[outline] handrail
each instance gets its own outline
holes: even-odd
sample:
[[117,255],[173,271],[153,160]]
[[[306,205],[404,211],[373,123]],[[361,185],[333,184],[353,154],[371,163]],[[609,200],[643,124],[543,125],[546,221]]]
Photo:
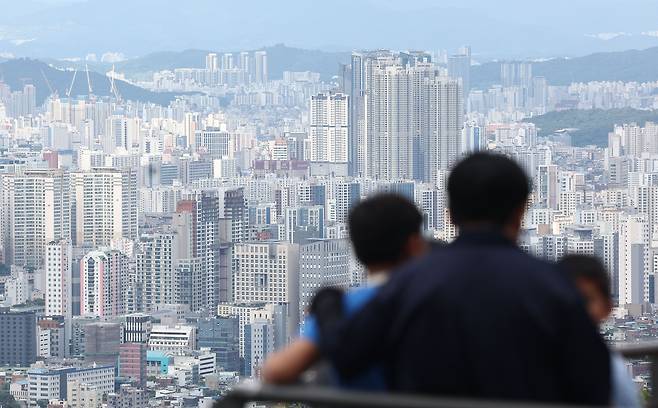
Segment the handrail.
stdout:
[[650,379],[651,395],[647,406],[653,408],[658,408],[658,340],[656,341],[652,341],[633,343],[620,344],[615,348],[619,353],[626,358],[634,359],[641,358],[646,358],[650,363],[650,370],[651,374]]
[[627,358],[637,358],[650,356],[654,355],[658,356],[658,340],[654,341],[650,341],[634,343],[625,343],[617,345],[615,348],[621,355]]
[[569,408],[571,405],[481,400],[453,398],[440,398],[421,395],[347,391],[334,388],[310,386],[275,386],[256,383],[250,384],[240,384],[235,387],[224,397],[215,404],[214,408],[244,408],[248,402],[267,402],[308,404],[315,407],[348,408],[523,408]]
[[[216,403],[214,408],[244,408],[248,402],[263,402],[294,403],[308,404],[314,406],[344,408],[496,408],[519,408],[523,407],[540,408],[568,408],[568,405],[518,402],[509,402],[452,398],[440,398],[422,395],[347,391],[328,387],[306,386],[278,386],[263,384],[256,382],[241,383],[233,388],[220,400]],[[646,357],[652,364],[651,370],[653,395],[647,406],[652,407],[658,407],[658,400],[655,395],[658,387],[658,340],[649,342],[618,344],[614,349],[626,358],[634,359]]]

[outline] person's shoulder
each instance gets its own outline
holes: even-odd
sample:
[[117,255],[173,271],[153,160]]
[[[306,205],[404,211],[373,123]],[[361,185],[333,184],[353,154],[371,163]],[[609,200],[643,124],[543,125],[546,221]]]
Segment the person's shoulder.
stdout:
[[430,277],[427,272],[436,269],[437,265],[445,261],[447,245],[436,248],[432,248],[428,253],[421,256],[406,263],[402,266],[392,271],[388,284],[384,285],[387,291],[390,287],[404,286],[414,281],[414,276],[423,276],[425,279]]
[[578,303],[582,300],[580,294],[572,281],[566,273],[557,263],[541,259],[524,252],[522,256],[524,264],[522,270],[519,270],[526,278],[528,285],[528,289],[536,293],[541,292],[548,294],[552,297],[561,299],[569,304]]
[[319,329],[314,315],[309,314],[304,320],[301,326],[300,334],[300,338],[305,339],[309,341],[314,344],[319,344]]
[[478,265],[481,273],[487,275],[495,275],[497,279],[508,282],[511,286],[520,287],[532,293],[549,293],[558,297],[565,297],[572,300],[576,297],[575,290],[572,282],[556,263],[541,259],[524,251],[516,245],[503,245],[483,248],[479,252],[471,253],[469,257],[464,257],[463,248],[457,248],[453,251],[450,247],[442,254],[437,252],[438,258],[434,260],[434,264],[449,265],[451,258],[461,259],[464,267],[470,270],[473,265]]
[[374,297],[378,293],[380,286],[362,286],[353,289],[349,291],[345,294],[344,301],[345,308],[347,313],[350,314],[355,312]]

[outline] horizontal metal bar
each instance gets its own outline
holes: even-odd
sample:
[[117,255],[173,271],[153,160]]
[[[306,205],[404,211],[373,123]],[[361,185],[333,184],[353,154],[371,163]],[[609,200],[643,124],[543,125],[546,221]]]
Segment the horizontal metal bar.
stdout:
[[[376,393],[349,391],[326,387],[304,386],[276,386],[263,384],[256,382],[238,384],[224,398],[217,402],[215,408],[242,408],[249,402],[281,402],[309,404],[315,406],[326,406],[340,408],[490,408],[524,407],[541,408],[568,408],[568,405],[494,401],[461,399],[457,398],[438,398],[412,394]],[[640,358],[647,357],[653,362],[658,361],[658,341],[622,344],[615,347],[616,351],[627,358]]]
[[645,342],[633,343],[622,344],[618,345],[615,349],[623,356],[627,358],[639,358],[648,356],[653,355],[658,355],[658,341],[649,341]]
[[[237,385],[216,403],[215,408],[242,408],[249,402],[264,402],[295,403],[308,404],[314,406],[344,408],[491,408],[523,407],[544,408],[568,408],[569,405],[528,403],[462,399],[456,398],[437,398],[421,395],[348,391],[335,388],[325,387],[293,386],[278,386],[263,384],[256,382],[250,382]],[[615,347],[616,351],[627,358],[638,358],[647,357],[653,362],[658,361],[658,340],[638,343],[621,344]]]
[[488,408],[519,408],[523,407],[540,408],[569,408],[569,405],[531,403],[463,399],[455,398],[438,398],[418,395],[387,393],[372,393],[348,391],[324,387],[284,386],[275,386],[256,384],[243,384],[237,386],[228,393],[226,397],[216,403],[215,408],[235,408],[242,407],[249,402],[292,402],[317,406],[324,406],[340,408]]

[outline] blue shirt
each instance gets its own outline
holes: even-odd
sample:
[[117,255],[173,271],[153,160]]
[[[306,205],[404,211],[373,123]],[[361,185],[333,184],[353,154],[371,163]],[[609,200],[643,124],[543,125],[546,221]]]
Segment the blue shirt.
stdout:
[[[359,375],[349,380],[342,379],[334,372],[336,382],[343,388],[374,391],[381,391],[386,390],[385,378],[381,367],[376,366],[364,371]],[[344,297],[344,312],[347,317],[353,316],[357,312],[367,303],[372,299],[379,289],[379,286],[372,286],[368,287],[361,287],[348,292]],[[317,345],[319,342],[319,330],[314,316],[308,315],[302,326],[301,337]]]

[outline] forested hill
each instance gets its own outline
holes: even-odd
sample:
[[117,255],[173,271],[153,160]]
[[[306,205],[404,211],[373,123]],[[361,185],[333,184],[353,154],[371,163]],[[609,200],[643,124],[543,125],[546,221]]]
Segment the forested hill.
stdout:
[[[71,85],[74,74],[73,71],[62,70],[54,68],[47,64],[37,60],[29,59],[12,59],[0,64],[0,80],[6,84],[14,91],[22,90],[25,84],[33,84],[36,88],[37,103],[41,104],[51,93],[49,85],[61,96],[66,95]],[[123,99],[167,105],[175,98],[177,94],[166,92],[160,93],[147,90],[123,81],[117,80],[115,85]],[[102,74],[90,71],[90,79],[94,95],[102,97],[112,95],[109,78]],[[71,95],[72,97],[89,94],[86,72],[82,71],[77,73],[75,82],[73,84]]]
[[[540,62],[533,63],[533,75],[546,77],[550,85],[567,85],[573,82],[606,81],[630,81],[645,82],[658,80],[658,47],[654,47],[643,50],[632,50],[617,52],[597,53],[575,58],[561,58]],[[485,89],[494,84],[500,83],[500,62],[492,62],[477,66],[472,66],[471,83],[473,89]]]
[[615,124],[634,123],[643,126],[647,121],[658,122],[658,110],[637,110],[629,108],[604,110],[597,109],[591,110],[570,110],[550,112],[544,115],[525,119],[525,122],[534,123],[540,130],[539,136],[547,136],[559,130],[566,129],[571,129],[572,143],[576,146],[594,145],[607,146],[608,133],[612,131]]

